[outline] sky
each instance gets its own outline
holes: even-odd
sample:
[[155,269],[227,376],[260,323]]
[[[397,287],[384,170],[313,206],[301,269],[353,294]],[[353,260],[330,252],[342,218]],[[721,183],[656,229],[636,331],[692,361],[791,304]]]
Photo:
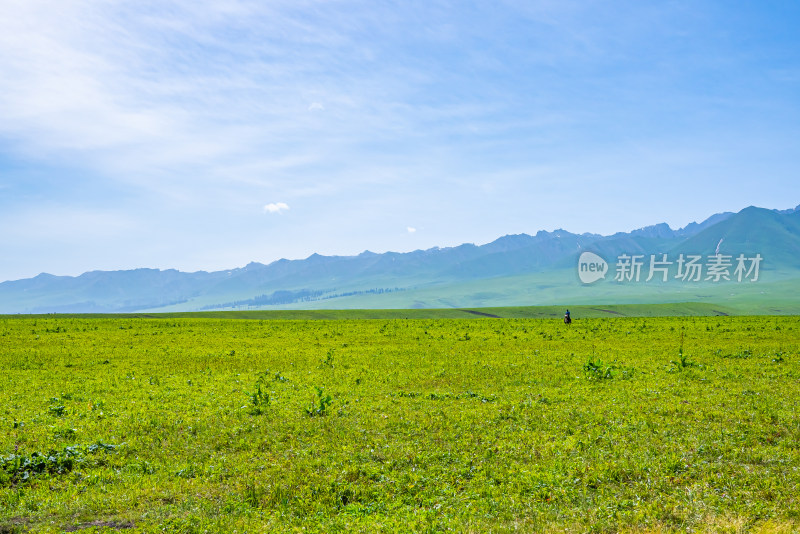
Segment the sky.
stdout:
[[543,1],[155,0],[4,0],[0,15],[0,280],[143,267],[189,271],[226,269],[284,258],[411,250],[489,242],[503,235],[557,229],[608,234],[666,221],[675,229],[722,211],[737,211],[750,205],[787,210],[800,202],[800,3],[785,1]]

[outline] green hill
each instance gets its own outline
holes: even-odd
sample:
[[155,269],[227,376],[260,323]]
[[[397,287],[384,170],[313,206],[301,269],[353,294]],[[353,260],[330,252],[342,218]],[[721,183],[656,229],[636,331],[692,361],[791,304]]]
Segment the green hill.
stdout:
[[759,253],[764,259],[763,266],[765,271],[780,271],[800,269],[800,211],[786,214],[755,207],[748,207],[732,217],[702,231],[673,248],[671,252],[680,253],[709,255],[714,253],[719,244],[719,254],[736,256],[741,253],[749,257]]

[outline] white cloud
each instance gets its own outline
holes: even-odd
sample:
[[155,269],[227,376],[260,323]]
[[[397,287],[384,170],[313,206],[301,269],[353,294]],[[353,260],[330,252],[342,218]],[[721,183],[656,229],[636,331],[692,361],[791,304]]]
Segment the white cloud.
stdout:
[[411,226],[407,227],[407,232],[410,233],[414,233],[418,230],[414,227],[409,227]]
[[308,110],[312,112],[315,111],[321,111],[325,109],[322,103],[318,102],[314,102],[309,105]]
[[282,202],[276,203],[270,203],[264,206],[264,211],[268,213],[281,213],[282,211],[286,211],[290,209],[288,205]]

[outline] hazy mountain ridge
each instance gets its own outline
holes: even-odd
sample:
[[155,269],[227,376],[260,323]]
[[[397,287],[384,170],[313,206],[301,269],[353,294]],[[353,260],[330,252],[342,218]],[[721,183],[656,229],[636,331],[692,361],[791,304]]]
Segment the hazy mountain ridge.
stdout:
[[[766,269],[800,269],[800,210],[800,206],[792,210],[772,210],[750,207],[736,213],[724,212],[676,230],[663,223],[609,236],[587,233],[578,235],[560,229],[529,234],[506,235],[484,245],[464,244],[453,247],[378,254],[366,251],[356,256],[323,256],[314,254],[303,260],[278,260],[267,265],[253,262],[243,267],[224,271],[187,273],[174,270],[140,269],[121,271],[91,271],[76,277],[41,274],[33,278],[0,283],[0,313],[130,312],[179,306],[185,310],[208,309],[228,303],[277,302],[286,303],[285,296],[294,294],[329,300],[360,294],[384,296],[375,290],[384,288],[413,289],[458,287],[471,281],[507,279],[511,285],[513,277],[573,268],[578,254],[587,249],[610,260],[620,254],[687,253],[709,255],[719,246],[721,254],[760,253],[768,260]],[[502,293],[478,292],[475,298],[489,301]]]

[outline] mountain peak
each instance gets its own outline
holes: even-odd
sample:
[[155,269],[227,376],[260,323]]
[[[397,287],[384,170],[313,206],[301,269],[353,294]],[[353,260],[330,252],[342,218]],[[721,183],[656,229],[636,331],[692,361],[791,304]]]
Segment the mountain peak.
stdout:
[[675,231],[666,223],[663,222],[658,224],[645,227],[631,231],[631,235],[644,236],[642,237],[665,238],[670,238],[675,236]]
[[797,212],[800,212],[800,205],[796,206],[796,207],[783,210],[774,210],[779,213],[784,214],[789,214]]

